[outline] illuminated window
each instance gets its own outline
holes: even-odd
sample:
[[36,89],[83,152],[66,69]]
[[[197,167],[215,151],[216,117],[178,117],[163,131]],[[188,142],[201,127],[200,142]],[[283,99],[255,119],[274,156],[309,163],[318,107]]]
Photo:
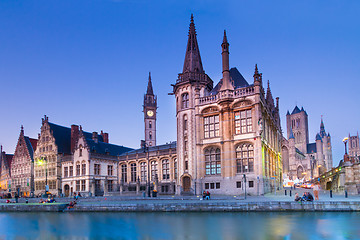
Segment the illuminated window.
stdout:
[[252,172],[254,171],[254,149],[252,144],[242,144],[236,147],[236,159],[237,173]]
[[158,172],[157,168],[158,164],[156,161],[152,161],[151,164],[151,180],[154,181],[155,181],[155,180],[158,175],[157,176]]
[[218,148],[209,148],[205,150],[205,174],[208,175],[216,175],[221,174],[221,164],[220,149]]
[[136,182],[136,163],[133,163],[130,165],[131,169],[131,182]]
[[145,177],[147,177],[146,164],[145,162],[141,162],[140,165],[140,175],[141,181],[144,181],[142,182],[146,181],[147,178]]
[[170,178],[170,174],[169,161],[168,159],[164,160],[162,162],[162,167],[163,179],[165,180]]

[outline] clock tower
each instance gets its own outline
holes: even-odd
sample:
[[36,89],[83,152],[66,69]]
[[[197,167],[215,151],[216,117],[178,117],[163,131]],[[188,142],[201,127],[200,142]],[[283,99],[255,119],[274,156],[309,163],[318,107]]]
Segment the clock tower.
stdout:
[[144,114],[145,134],[145,143],[149,146],[156,146],[156,117],[157,101],[156,97],[153,92],[152,84],[151,79],[151,75],[149,71],[149,76],[147,90],[146,94],[144,95],[144,99],[143,110]]

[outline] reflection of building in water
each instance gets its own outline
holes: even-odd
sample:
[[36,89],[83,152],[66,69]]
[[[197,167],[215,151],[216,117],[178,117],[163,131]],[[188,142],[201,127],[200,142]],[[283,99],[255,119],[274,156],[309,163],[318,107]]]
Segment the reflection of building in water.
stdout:
[[287,131],[287,135],[288,139],[283,139],[282,147],[283,167],[284,174],[291,179],[309,179],[332,169],[332,150],[330,134],[325,132],[323,120],[321,118],[320,132],[316,134],[316,138],[314,143],[309,143],[308,116],[306,112],[303,108],[300,109],[296,106],[290,115],[289,110],[286,115]]

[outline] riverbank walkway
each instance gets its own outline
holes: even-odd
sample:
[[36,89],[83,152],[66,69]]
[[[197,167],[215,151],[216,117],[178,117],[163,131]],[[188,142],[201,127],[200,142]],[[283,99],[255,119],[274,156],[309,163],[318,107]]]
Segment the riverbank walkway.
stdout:
[[[129,195],[96,197],[80,197],[75,207],[69,210],[82,212],[101,211],[131,212],[144,211],[150,212],[151,211],[360,211],[360,196],[348,196],[346,199],[345,194],[338,194],[334,193],[331,198],[329,191],[320,191],[319,197],[320,201],[308,202],[295,202],[294,197],[297,192],[301,197],[305,191],[313,192],[312,190],[298,188],[292,191],[290,197],[290,189],[286,189],[287,195],[285,195],[285,190],[281,190],[274,193],[270,193],[263,196],[251,196],[237,195],[232,196],[226,195],[212,195],[210,200],[202,200],[202,196],[177,196],[161,195],[157,197],[143,197],[143,194],[139,195]],[[25,198],[19,198],[19,203],[6,203],[6,199],[0,199],[0,211],[30,211],[33,209],[40,212],[43,207],[44,211],[57,211],[68,210],[64,207],[58,205],[65,206],[75,199],[67,196],[62,198],[56,198],[56,203],[52,209],[52,204],[39,204],[40,198],[28,198],[28,205]],[[12,198],[12,202],[16,200]]]

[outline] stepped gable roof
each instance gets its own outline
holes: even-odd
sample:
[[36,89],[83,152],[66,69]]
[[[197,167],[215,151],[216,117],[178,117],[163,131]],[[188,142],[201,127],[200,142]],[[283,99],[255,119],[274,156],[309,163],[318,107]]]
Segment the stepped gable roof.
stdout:
[[316,153],[317,151],[316,147],[316,143],[310,143],[308,144],[307,145],[307,152],[308,154],[312,153]]
[[37,143],[38,140],[36,139],[32,139],[26,136],[24,136],[25,141],[28,151],[30,155],[31,159],[33,159],[33,155],[36,149]]
[[[71,153],[71,128],[66,127],[62,126],[52,123],[49,122],[49,125],[55,139],[55,142],[58,148],[58,153],[72,154]],[[87,138],[92,139],[92,133],[87,132],[83,132],[83,133],[86,139]],[[103,138],[102,136],[98,134],[98,140],[103,142]]]
[[111,156],[118,156],[126,152],[133,150],[132,148],[111,144],[100,141],[96,142],[92,139],[90,138],[86,138],[86,141],[89,147],[91,152],[93,152],[101,154],[107,154]]
[[[250,86],[249,84],[238,70],[235,66],[234,68],[231,68],[229,72],[230,72],[230,81],[232,84],[234,88],[234,89],[246,87]],[[214,95],[218,93],[220,89],[222,84],[222,80],[221,79],[215,87],[214,87],[210,93],[212,95]]]
[[[160,150],[175,149],[177,145],[176,141],[173,142],[161,145],[153,146],[149,147],[149,152],[152,152]],[[140,148],[138,149],[134,149],[136,150],[129,151],[121,155],[127,155],[140,153],[144,153],[144,148]]]
[[295,106],[294,110],[292,111],[291,115],[294,114],[299,113],[302,111],[297,107],[299,106]]

